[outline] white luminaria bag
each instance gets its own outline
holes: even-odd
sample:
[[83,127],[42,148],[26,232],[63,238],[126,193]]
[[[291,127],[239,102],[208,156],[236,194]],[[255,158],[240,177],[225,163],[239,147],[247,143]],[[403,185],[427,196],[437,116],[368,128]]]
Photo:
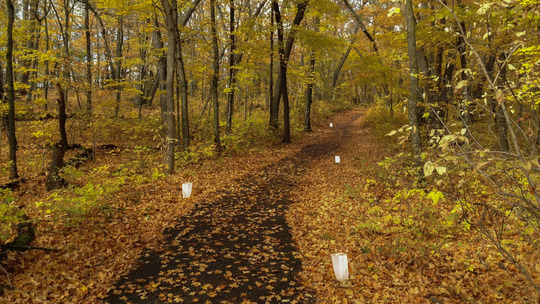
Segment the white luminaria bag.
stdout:
[[183,183],[182,186],[182,196],[185,200],[185,198],[190,198],[192,190],[192,183],[188,182],[189,183]]
[[345,281],[349,279],[348,261],[347,256],[345,253],[336,253],[331,255],[332,263],[335,276],[338,281]]

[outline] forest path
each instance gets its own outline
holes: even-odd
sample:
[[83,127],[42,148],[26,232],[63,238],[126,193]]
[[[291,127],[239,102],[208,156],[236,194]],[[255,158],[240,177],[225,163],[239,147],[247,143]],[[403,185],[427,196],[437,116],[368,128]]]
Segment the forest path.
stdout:
[[333,129],[328,126],[313,137],[314,142],[306,145],[298,152],[262,169],[232,181],[229,188],[221,190],[214,201],[196,204],[191,213],[179,219],[175,229],[166,231],[166,249],[162,251],[144,251],[140,260],[140,266],[118,282],[116,288],[109,293],[107,303],[156,303],[162,302],[183,303],[315,303],[314,291],[306,290],[298,281],[298,274],[301,269],[301,262],[285,217],[292,200],[291,191],[302,177],[305,170],[321,160],[334,159],[335,153],[352,134],[351,130],[359,126],[355,123],[364,115],[364,110],[358,109],[333,116]]

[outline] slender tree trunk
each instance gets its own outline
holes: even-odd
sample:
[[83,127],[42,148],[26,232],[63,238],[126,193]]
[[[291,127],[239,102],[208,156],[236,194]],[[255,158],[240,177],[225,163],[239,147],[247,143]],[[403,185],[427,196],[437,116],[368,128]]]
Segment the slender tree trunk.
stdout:
[[420,90],[418,78],[418,66],[416,49],[416,25],[412,3],[412,0],[406,0],[405,7],[405,15],[407,26],[407,37],[410,74],[410,89],[408,107],[409,124],[412,128],[411,132],[413,151],[415,160],[419,175],[423,175],[422,169],[421,150],[421,140],[418,121],[417,108],[417,102],[419,98],[419,94]]
[[102,19],[100,16],[99,11],[97,11],[94,7],[90,5],[90,8],[94,14],[94,15],[98,21],[101,27],[101,33],[103,38],[103,42],[105,49],[105,55],[109,68],[107,71],[106,75],[106,79],[111,79],[115,80],[114,77],[115,73],[113,72],[115,71],[114,64],[111,53],[111,49],[110,49],[108,41],[109,41],[107,33],[107,28]]
[[372,44],[373,48],[376,53],[378,53],[378,49],[376,43],[374,39],[368,31],[361,19],[356,12],[349,2],[348,0],[342,0],[342,1],[346,7],[353,16],[362,29],[363,32],[368,39]]
[[282,84],[283,82],[282,78],[284,77],[283,72],[286,72],[286,65],[284,55],[284,44],[283,23],[281,19],[281,15],[279,7],[277,0],[273,0],[272,2],[275,19],[277,25],[278,41],[278,46],[279,60],[280,64],[278,72],[277,83],[271,104],[270,119],[270,128],[277,132],[278,126],[279,106],[281,99],[282,95],[282,91],[284,87]]
[[[501,106],[497,105],[496,116],[496,122],[498,131],[499,139],[501,146],[501,150],[505,152],[510,152],[510,147],[508,135],[508,129],[509,127],[505,118],[503,110]],[[507,71],[507,65],[503,65],[500,70],[500,79],[505,79]],[[502,63],[507,60],[507,55],[505,52],[501,52],[499,59]],[[494,105],[498,103],[497,101],[494,101]]]
[[274,67],[274,16],[273,5],[271,5],[271,20],[270,43],[270,53],[269,74],[269,83],[268,106],[272,106],[273,94],[272,96],[274,89],[273,87],[274,83],[274,77],[273,73]]
[[279,105],[281,98],[283,98],[284,106],[284,124],[283,137],[282,141],[286,143],[290,143],[290,132],[289,103],[288,92],[282,90],[287,89],[287,79],[286,75],[288,62],[292,49],[297,31],[297,27],[303,19],[307,6],[307,1],[302,1],[297,4],[297,11],[287,38],[286,44],[284,41],[284,31],[282,19],[279,6],[277,0],[273,0],[272,3],[278,31],[278,39],[280,67],[278,75],[278,86],[276,86],[271,105],[270,118],[270,128],[277,131],[278,123]]
[[[176,56],[177,67],[179,79],[179,86],[181,101],[181,121],[182,145],[183,149],[188,149],[190,145],[189,113],[188,110],[189,101],[188,98],[188,81],[186,76],[186,72],[183,55],[182,47],[182,43],[180,37],[178,29],[176,33],[177,37],[177,49]],[[186,10],[182,17],[178,22],[181,26],[185,26],[191,17],[196,8],[201,0],[196,0],[191,3],[190,7]]]
[[[0,103],[4,103],[5,102],[4,99],[5,98],[4,93],[5,95],[4,86],[4,75],[3,70],[2,63],[0,60]],[[0,123],[0,125],[0,130],[2,127]]]
[[[462,117],[463,125],[466,131],[465,136],[469,139],[471,138],[471,134],[469,129],[471,125],[470,101],[469,94],[469,85],[465,85],[462,92],[463,99],[460,104],[461,104],[461,110],[460,117]],[[463,37],[460,35],[458,36],[457,47],[460,55],[459,55],[461,67],[461,70],[466,70],[468,65],[467,62],[466,45]],[[468,74],[462,71],[461,76],[462,81],[468,81]],[[461,26],[465,31],[465,23],[461,21]]]
[[244,96],[244,122],[247,122],[248,102],[248,85],[246,84],[244,88],[245,93]]
[[85,15],[84,26],[86,42],[86,80],[87,84],[86,93],[86,109],[88,114],[91,115],[92,113],[92,68],[91,63],[92,65],[91,41],[90,36],[89,13],[89,0],[84,0],[85,7],[84,9]]
[[[44,108],[46,111],[48,108],[48,98],[49,86],[50,66],[50,62],[47,58],[45,61],[45,79],[43,83],[44,90],[43,93],[43,97],[45,101]],[[45,13],[44,15],[44,19],[45,27],[44,25],[45,37],[45,50],[47,53],[50,49],[50,39],[49,34],[48,17],[48,13],[49,9],[47,6],[48,1],[44,1],[44,9]]]
[[229,134],[231,133],[232,125],[233,112],[235,92],[235,86],[236,80],[235,73],[235,64],[236,37],[234,32],[235,30],[235,15],[234,0],[229,0],[229,9],[230,13],[229,28],[229,37],[230,41],[229,56],[229,78],[228,89],[227,118],[226,132]]
[[[161,51],[158,60],[158,65],[157,72],[151,87],[145,95],[144,99],[148,101],[148,107],[152,106],[154,97],[161,84],[161,90],[165,90],[166,70],[166,55]],[[156,16],[154,19],[154,47],[157,49],[164,49],[161,33],[159,29],[159,24]],[[163,97],[161,97],[160,105],[163,105]]]
[[211,25],[212,44],[213,56],[213,70],[211,86],[211,91],[210,93],[212,97],[214,110],[214,142],[216,151],[219,153],[221,149],[220,135],[219,124],[219,107],[218,92],[219,70],[219,51],[218,46],[216,26],[215,7],[215,0],[210,1],[211,9],[210,7]]
[[281,19],[281,15],[279,5],[276,0],[272,0],[272,5],[275,18],[275,21],[277,25],[278,39],[278,44],[280,67],[278,70],[277,82],[277,86],[275,87],[270,106],[270,118],[269,125],[271,129],[277,132],[278,126],[279,107],[282,95],[282,90],[283,86],[281,85],[282,79],[282,74],[283,70],[281,67],[281,63],[284,62],[283,38],[283,23]]
[[62,35],[63,39],[64,53],[65,58],[64,59],[63,74],[64,80],[66,83],[63,93],[64,95],[63,100],[64,98],[64,110],[69,98],[69,83],[71,82],[70,63],[71,58],[70,57],[70,44],[69,44],[71,36],[70,33],[70,15],[71,9],[68,1],[64,0],[64,30]]
[[[304,131],[308,132],[312,132],[311,123],[311,108],[313,100],[313,86],[315,82],[315,72],[316,54],[315,49],[311,49],[310,54],[308,73],[308,77],[306,91],[305,95],[306,95],[305,109],[304,116]],[[319,21],[318,17],[315,21],[315,31],[318,32],[319,30]]]
[[114,76],[116,83],[115,88],[116,86],[116,96],[115,113],[115,117],[118,117],[120,108],[121,99],[121,95],[122,85],[120,85],[121,79],[122,52],[123,44],[123,17],[119,15],[118,20],[118,25],[116,41],[116,55],[115,53],[116,58],[115,76]]
[[189,116],[188,109],[188,83],[185,71],[184,58],[183,60],[182,46],[180,40],[177,40],[177,46],[178,50],[177,53],[177,57],[179,80],[179,86],[181,98],[181,122],[182,130],[181,128],[182,138],[182,147],[185,149],[189,148],[190,144]]
[[58,112],[59,114],[58,118],[59,120],[60,146],[66,149],[68,148],[68,144],[66,128],[66,122],[67,118],[66,111],[66,101],[64,91],[60,83],[56,83],[58,94],[59,96],[57,100],[58,102],[59,108]]
[[283,101],[283,124],[284,122],[283,129],[283,134],[282,143],[291,143],[290,130],[290,109],[289,96],[287,92],[288,91],[287,74],[286,62],[285,65],[280,65],[280,67],[284,67],[284,70],[282,70],[282,80],[280,83],[282,93]]
[[308,77],[308,81],[306,91],[306,99],[304,119],[304,131],[308,132],[312,132],[311,123],[311,108],[313,100],[313,85],[315,81],[314,73],[315,63],[316,58],[314,49],[311,50]]
[[[29,0],[25,0],[21,2],[22,6],[22,19],[25,23],[26,28],[27,26],[27,31],[25,31],[26,37],[26,50],[24,50],[25,55],[30,55],[36,48],[34,44],[34,36],[36,32],[36,25],[35,14],[29,13],[31,9]],[[32,59],[21,59],[21,64],[24,69],[20,75],[19,82],[26,87],[20,91],[25,94],[28,94],[27,86],[30,86],[30,70],[32,63]]]
[[178,27],[177,1],[173,0],[161,0],[165,12],[167,28],[167,56],[166,79],[166,93],[165,112],[164,114],[167,127],[166,144],[166,150],[165,161],[168,173],[173,174],[175,170],[174,166],[175,128],[174,105],[174,81],[175,77],[174,72],[176,48],[176,44]]
[[[136,88],[138,92],[133,101],[134,106],[138,107],[139,111],[139,121],[141,118],[142,105],[147,103],[145,98],[147,91],[149,91],[147,84],[147,57],[148,55],[147,50],[148,34],[139,32],[138,34],[139,38],[139,42],[141,46],[139,50],[139,55],[141,62],[138,67],[137,80]],[[150,26],[150,21],[146,24]]]
[[349,55],[355,41],[356,35],[358,32],[360,27],[360,23],[357,22],[353,31],[353,33],[351,41],[348,46],[347,49],[341,58],[334,71],[332,75],[332,84],[331,86],[332,96],[334,96],[334,90],[337,84],[337,82],[340,72],[346,61]]
[[15,101],[13,61],[13,30],[15,13],[13,0],[6,0],[6,5],[8,17],[6,39],[7,39],[6,60],[6,77],[8,89],[8,107],[7,132],[9,144],[9,158],[10,178],[14,179],[19,177],[17,167],[17,145],[15,123]]
[[96,57],[97,61],[96,66],[96,85],[100,88],[102,88],[101,73],[101,64],[100,45],[100,32],[98,26],[96,26]]
[[[29,54],[35,53],[38,49],[40,37],[41,29],[41,25],[42,19],[38,18],[38,14],[39,0],[32,0],[29,4],[28,29],[30,35],[29,39],[27,43],[27,47]],[[36,90],[36,79],[38,75],[38,59],[36,58],[33,60],[28,60],[31,61],[31,67],[32,71],[26,72],[27,76],[25,78],[26,83],[25,84],[30,86],[27,97],[27,101],[30,102],[33,100],[35,90]],[[30,82],[30,81],[32,76],[34,81]]]

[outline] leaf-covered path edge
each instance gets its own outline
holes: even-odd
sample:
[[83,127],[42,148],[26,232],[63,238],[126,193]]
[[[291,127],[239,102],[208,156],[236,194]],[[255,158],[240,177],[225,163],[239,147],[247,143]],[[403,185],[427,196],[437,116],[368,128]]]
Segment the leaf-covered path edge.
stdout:
[[214,201],[196,204],[191,212],[179,219],[175,228],[165,231],[167,245],[164,250],[158,251],[147,250],[143,252],[137,268],[121,279],[106,299],[106,303],[157,303],[161,302],[188,303],[315,303],[315,293],[302,285],[298,279],[302,264],[285,217],[289,206],[294,200],[290,195],[291,190],[301,178],[306,168],[314,163],[334,158],[334,154],[349,136],[351,125],[363,112],[353,111],[341,115],[340,123],[333,128],[328,128],[317,141],[306,145],[298,152],[262,169],[230,182],[230,187],[221,190]]

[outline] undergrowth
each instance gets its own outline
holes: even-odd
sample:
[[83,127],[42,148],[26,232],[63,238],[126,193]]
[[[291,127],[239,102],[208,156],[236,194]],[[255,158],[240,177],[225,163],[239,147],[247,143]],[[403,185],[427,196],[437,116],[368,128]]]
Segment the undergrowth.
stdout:
[[[538,217],[535,192],[529,185],[539,181],[538,175],[534,169],[536,162],[507,160],[489,148],[493,139],[481,140],[486,131],[479,130],[480,136],[475,139],[488,144],[480,149],[468,143],[462,130],[458,128],[459,123],[447,122],[452,135],[432,129],[430,143],[426,142],[423,155],[423,178],[419,179],[411,153],[406,118],[390,122],[385,105],[380,102],[368,111],[366,118],[378,140],[386,143],[400,141],[400,149],[379,163],[381,171],[378,179],[359,187],[357,199],[364,204],[359,214],[360,222],[355,229],[366,234],[380,233],[393,235],[396,241],[391,247],[393,251],[413,252],[428,259],[446,253],[454,248],[463,254],[457,261],[465,272],[477,273],[480,269],[485,273],[487,265],[498,264],[502,269],[489,269],[491,275],[496,276],[501,270],[515,275],[522,274],[519,280],[526,279],[534,289],[539,276],[537,264],[538,254],[531,248],[538,248]],[[509,292],[508,286],[516,287],[524,282],[505,281],[499,287]],[[368,244],[364,244],[363,250],[373,250]],[[486,250],[478,251],[479,241]],[[473,127],[482,129],[486,125],[478,124]]]

